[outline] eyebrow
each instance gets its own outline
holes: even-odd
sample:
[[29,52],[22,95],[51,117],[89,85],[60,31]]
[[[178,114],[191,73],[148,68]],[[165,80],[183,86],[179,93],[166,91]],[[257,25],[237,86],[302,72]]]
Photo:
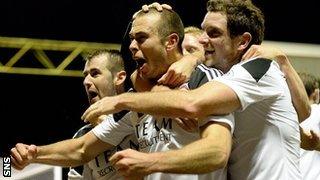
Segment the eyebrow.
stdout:
[[130,37],[142,35],[144,35],[148,34],[142,31],[139,31],[135,33],[130,32],[129,35]]
[[223,31],[219,26],[215,26],[209,25],[210,26],[206,26],[204,30],[205,31],[213,31],[213,30],[221,33]]
[[83,74],[86,74],[87,72],[87,74],[91,72],[92,71],[102,71],[98,68],[93,68],[83,71]]

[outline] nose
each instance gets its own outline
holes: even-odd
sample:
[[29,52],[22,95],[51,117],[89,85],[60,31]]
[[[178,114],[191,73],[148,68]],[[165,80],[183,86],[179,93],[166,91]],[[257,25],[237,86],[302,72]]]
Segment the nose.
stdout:
[[89,73],[88,76],[87,74],[83,81],[83,83],[84,87],[88,89],[88,87],[89,89],[92,84],[91,77]]
[[130,44],[129,48],[132,54],[134,55],[139,49],[137,43],[137,41],[133,39]]
[[209,40],[209,38],[206,32],[202,33],[202,34],[199,38],[199,43],[203,45],[204,45],[208,44]]

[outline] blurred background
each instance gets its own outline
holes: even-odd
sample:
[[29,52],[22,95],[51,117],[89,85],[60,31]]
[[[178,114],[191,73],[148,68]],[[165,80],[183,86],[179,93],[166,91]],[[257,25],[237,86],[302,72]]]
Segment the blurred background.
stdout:
[[[127,0],[109,1],[93,0],[87,1],[65,0],[48,0],[44,1],[36,0],[23,1],[13,0],[1,0],[0,5],[0,67],[4,65],[21,68],[10,71],[2,67],[0,77],[0,156],[7,156],[10,150],[17,142],[32,143],[39,145],[50,143],[72,137],[75,131],[83,125],[80,119],[81,115],[88,106],[87,99],[82,83],[81,71],[84,64],[80,53],[85,50],[84,45],[99,48],[103,47],[118,48],[127,25],[133,13],[139,9],[144,4],[148,4],[154,1],[142,0]],[[320,57],[320,33],[318,5],[316,1],[294,1],[284,0],[280,1],[252,0],[265,13],[266,25],[265,40],[269,43],[278,43],[292,57],[294,66],[299,70],[313,73],[319,77]],[[199,26],[206,12],[206,0],[170,0],[158,2],[170,4],[180,15],[186,26],[192,25]],[[38,71],[31,71],[28,67],[36,67]],[[58,41],[40,41],[45,39]]]

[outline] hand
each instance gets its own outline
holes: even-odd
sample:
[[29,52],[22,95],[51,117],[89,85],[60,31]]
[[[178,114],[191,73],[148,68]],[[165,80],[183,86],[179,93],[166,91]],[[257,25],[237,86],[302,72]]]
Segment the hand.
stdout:
[[117,96],[112,96],[108,97],[105,97],[91,105],[84,113],[81,118],[85,122],[89,122],[94,125],[98,124],[100,120],[99,119],[100,116],[103,115],[111,114],[121,111],[116,109],[116,100]]
[[188,118],[174,118],[174,119],[180,127],[188,132],[194,132],[198,131],[198,121],[196,119]]
[[185,55],[183,58],[176,62],[171,65],[166,73],[158,80],[158,84],[166,85],[172,88],[174,88],[181,85],[186,82],[190,79],[191,74],[197,65],[198,63],[198,59],[196,56],[190,55]]
[[155,158],[148,157],[151,155],[147,153],[143,153],[135,150],[129,149],[125,149],[127,150],[120,151],[116,153],[109,159],[111,163],[118,171],[121,175],[125,177],[140,178],[151,173],[148,169],[153,165],[154,165]]
[[157,11],[162,12],[163,9],[172,10],[172,7],[170,5],[166,4],[162,4],[160,5],[159,3],[155,2],[149,5],[143,5],[141,10],[140,10],[135,13],[134,14],[132,17],[132,19],[135,19],[137,15],[140,11],[147,12],[149,11],[149,8],[156,8]]
[[300,128],[301,134],[301,146],[303,149],[312,151],[313,150],[320,150],[320,135],[316,133],[312,130],[309,132],[306,131],[302,128]]
[[271,46],[261,45],[252,45],[242,57],[242,61],[243,59],[244,61],[255,57],[260,57],[270,59],[274,59],[278,60],[280,58],[281,60],[283,56],[287,56],[279,49]]
[[282,72],[286,75],[286,70],[287,68],[292,66],[287,56],[279,49],[274,47],[263,45],[252,45],[248,50],[242,57],[242,61],[246,61],[247,60],[256,57],[260,57],[268,59],[274,59],[279,65]]
[[17,143],[15,147],[11,149],[11,161],[14,168],[18,170],[22,170],[23,169],[28,165],[36,158],[37,154],[37,147],[34,145],[28,145],[20,143]]
[[108,115],[102,115],[98,117],[97,121],[93,122],[94,124],[91,125],[96,126],[102,122],[104,121],[102,120],[105,120],[107,116]]

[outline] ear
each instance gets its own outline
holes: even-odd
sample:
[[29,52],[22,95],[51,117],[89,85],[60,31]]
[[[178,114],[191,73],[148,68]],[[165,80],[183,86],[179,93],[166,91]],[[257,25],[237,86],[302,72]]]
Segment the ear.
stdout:
[[126,76],[126,72],[125,71],[121,71],[117,73],[114,79],[114,82],[115,86],[120,86],[125,82]]
[[240,36],[239,37],[238,47],[237,49],[241,51],[246,49],[249,45],[252,39],[252,37],[250,33],[246,32],[244,33]]
[[176,48],[180,39],[179,38],[178,34],[174,33],[173,33],[169,35],[168,38],[168,39],[165,43],[166,49],[167,51],[171,51]]

